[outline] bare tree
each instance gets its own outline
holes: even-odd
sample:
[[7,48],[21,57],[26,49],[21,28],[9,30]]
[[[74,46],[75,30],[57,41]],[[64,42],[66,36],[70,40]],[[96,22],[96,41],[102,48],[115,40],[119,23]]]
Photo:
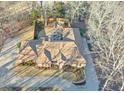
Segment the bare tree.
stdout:
[[123,12],[122,12],[124,8],[124,3],[116,2],[91,2],[90,9],[91,10],[90,13],[88,24],[90,29],[89,34],[93,42],[94,51],[100,51],[103,53],[99,53],[99,58],[96,62],[96,67],[100,69],[101,69],[101,74],[100,72],[99,77],[106,81],[104,82],[102,89],[103,90],[124,90],[124,84],[123,80],[124,72],[124,64],[123,66],[124,58],[124,25],[123,27],[124,23]]
[[79,18],[84,18],[88,17],[89,11],[88,13],[89,3],[85,1],[84,2],[80,1],[70,1],[72,2],[68,2],[65,4],[66,12],[65,17],[71,20],[69,21],[71,22],[75,20],[77,20],[78,22]]

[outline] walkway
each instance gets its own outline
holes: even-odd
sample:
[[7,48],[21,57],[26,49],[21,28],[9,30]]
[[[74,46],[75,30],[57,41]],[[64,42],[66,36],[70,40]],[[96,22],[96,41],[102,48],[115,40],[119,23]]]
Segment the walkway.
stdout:
[[[99,88],[99,84],[95,69],[93,62],[93,60],[91,56],[90,54],[89,56],[89,51],[90,52],[88,48],[86,39],[85,38],[81,38],[79,31],[79,29],[78,28],[74,28],[74,33],[76,41],[76,43],[78,47],[80,52],[85,58],[87,63],[86,66],[86,85],[83,87],[85,87],[84,90],[93,91],[97,91]],[[87,53],[88,55],[86,55]]]

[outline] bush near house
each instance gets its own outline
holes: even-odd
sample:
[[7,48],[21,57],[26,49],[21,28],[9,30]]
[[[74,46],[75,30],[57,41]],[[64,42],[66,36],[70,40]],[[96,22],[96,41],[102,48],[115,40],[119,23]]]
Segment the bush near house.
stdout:
[[79,28],[80,33],[81,37],[83,37],[87,30],[86,28]]
[[21,42],[19,42],[16,44],[19,50],[20,50],[21,46]]
[[24,66],[34,66],[35,64],[33,60],[28,60],[30,61],[24,62],[21,64]]
[[38,9],[32,9],[31,13],[30,17],[31,15],[33,25],[35,25],[35,23],[36,19],[40,18],[40,10]]

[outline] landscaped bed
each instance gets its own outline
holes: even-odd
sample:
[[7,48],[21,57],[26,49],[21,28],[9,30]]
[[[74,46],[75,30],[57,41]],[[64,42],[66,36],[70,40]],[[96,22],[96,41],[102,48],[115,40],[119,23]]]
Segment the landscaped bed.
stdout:
[[[69,79],[67,78],[71,77],[70,78],[73,83],[78,85],[83,84],[87,81],[84,80],[86,79],[85,72],[84,68],[79,68],[81,69],[67,65],[64,67],[64,71],[68,73],[69,74],[65,77],[64,75],[64,78]],[[72,77],[69,76],[74,76]]]
[[86,82],[85,78],[86,80],[85,71],[80,69],[81,70],[79,70],[76,72],[75,73],[76,77],[74,81],[73,82],[74,84],[79,85],[87,83]]

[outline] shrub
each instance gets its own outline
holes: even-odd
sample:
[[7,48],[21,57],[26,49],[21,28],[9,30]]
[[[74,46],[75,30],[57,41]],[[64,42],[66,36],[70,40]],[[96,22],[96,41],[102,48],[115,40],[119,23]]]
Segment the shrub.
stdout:
[[30,60],[26,62],[23,62],[22,65],[25,66],[31,66],[36,64],[32,61],[34,60]]
[[86,28],[80,28],[79,31],[80,29],[80,33],[81,37],[83,37],[87,30]]
[[52,90],[53,91],[61,91],[63,90],[59,87],[55,85]]
[[19,49],[20,49],[21,45],[21,42],[19,42],[16,44]]

